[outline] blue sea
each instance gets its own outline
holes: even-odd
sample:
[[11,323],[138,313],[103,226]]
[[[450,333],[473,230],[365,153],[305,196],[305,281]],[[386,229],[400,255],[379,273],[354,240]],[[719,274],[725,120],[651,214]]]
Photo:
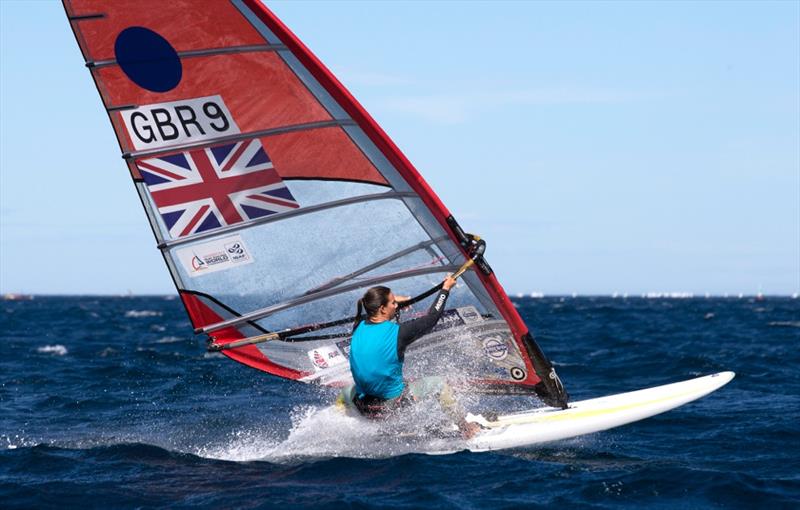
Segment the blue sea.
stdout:
[[492,453],[457,453],[446,455],[395,452],[374,445],[358,448],[358,431],[344,430],[339,422],[327,421],[322,410],[334,398],[332,391],[275,378],[205,351],[203,339],[194,337],[180,301],[171,297],[37,297],[30,301],[0,301],[0,506],[4,508],[493,508],[800,508],[800,299],[774,297],[659,299],[595,297],[556,297],[513,299],[516,306],[555,365],[574,401],[672,382],[728,369],[738,376],[719,391],[676,410],[617,429],[535,447]]

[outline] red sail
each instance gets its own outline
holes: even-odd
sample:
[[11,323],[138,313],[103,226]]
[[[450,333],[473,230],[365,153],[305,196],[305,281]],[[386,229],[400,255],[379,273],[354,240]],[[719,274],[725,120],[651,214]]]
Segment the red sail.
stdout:
[[[64,5],[87,64],[95,80],[162,253],[195,328],[223,344],[249,337],[348,316],[363,288],[388,281],[404,294],[417,295],[468,259],[470,241],[427,183],[378,125],[320,61],[258,0],[221,2],[64,0]],[[407,354],[407,367],[414,372],[414,360],[438,352],[460,367],[472,382],[497,391],[534,391],[551,404],[564,405],[566,393],[489,267],[482,259],[452,294],[446,333],[436,331],[419,341]],[[322,335],[298,337],[295,342],[273,341],[224,350],[226,356],[281,377],[332,384],[343,384],[349,379],[346,325]],[[454,337],[466,334],[471,340],[454,344]]]

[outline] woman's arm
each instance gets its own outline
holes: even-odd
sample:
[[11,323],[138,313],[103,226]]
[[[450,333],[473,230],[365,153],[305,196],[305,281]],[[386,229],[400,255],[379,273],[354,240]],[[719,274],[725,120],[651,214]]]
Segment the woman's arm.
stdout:
[[414,341],[433,328],[441,316],[445,308],[445,304],[449,294],[448,290],[442,289],[437,295],[425,316],[400,324],[397,345],[398,358],[403,361],[406,348]]

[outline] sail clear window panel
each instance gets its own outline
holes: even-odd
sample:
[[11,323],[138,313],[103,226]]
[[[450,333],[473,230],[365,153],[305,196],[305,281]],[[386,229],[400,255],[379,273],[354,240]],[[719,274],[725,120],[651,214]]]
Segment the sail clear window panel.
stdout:
[[[355,316],[357,300],[364,294],[366,288],[356,289],[288,308],[256,321],[258,325],[269,331],[277,331],[302,325],[325,322]],[[441,282],[447,273],[443,270],[442,272],[390,281],[385,283],[397,295],[418,295]],[[488,313],[465,284],[452,289],[447,304],[448,309],[466,306],[474,306],[481,315]],[[414,305],[412,309],[401,312],[404,321],[425,313],[430,306],[434,297],[431,297]],[[308,336],[349,331],[345,325],[337,328],[333,328],[307,334]]]
[[[351,279],[348,283],[362,281],[388,274],[411,269],[421,269],[434,268],[438,266],[446,265],[446,261],[442,261],[440,257],[432,258],[429,253],[418,249],[415,253],[398,258]],[[437,275],[426,275],[423,277],[432,282],[429,287],[440,283],[441,279],[435,282]],[[403,296],[409,293],[401,292]]]
[[[412,204],[417,211],[428,214],[418,199],[396,200],[392,199],[348,206],[318,212],[268,225],[249,227],[231,234],[221,234],[217,239],[240,234],[250,254],[262,264],[253,267],[249,265],[191,278],[175,254],[182,246],[169,250],[167,258],[178,283],[184,288],[210,294],[243,314],[324,286],[330,287],[334,280],[357,272],[361,273],[337,284],[342,285],[399,271],[447,264],[449,260],[441,248],[455,254],[457,265],[465,260],[452,241],[442,238],[432,239],[415,224],[416,220],[409,215],[405,205]],[[386,187],[370,184],[333,181],[311,181],[293,180],[285,182],[300,204],[313,205],[351,197],[385,192]],[[481,312],[500,316],[474,274],[466,273],[458,286],[468,285],[476,293],[481,305]],[[426,246],[400,257],[393,258],[366,272],[359,272],[365,267],[422,244]],[[415,295],[440,282],[441,278],[435,275],[424,276],[425,283],[418,292],[404,291],[398,292]],[[143,184],[137,183],[150,211],[156,210]],[[318,282],[301,289],[290,283],[300,281],[304,276]],[[301,261],[313,262],[312,253],[316,253],[316,270],[312,275]],[[167,231],[160,214],[152,214],[161,233]],[[370,228],[370,222],[360,221],[363,217],[378,218],[387,217]],[[363,240],[381,239],[381,243],[370,243],[372,250],[366,250]],[[204,245],[209,239],[185,245]],[[235,295],[228,291],[232,288],[240,288]],[[328,235],[332,240],[325,240],[322,234]],[[290,250],[281,248],[295,246]]]
[[297,202],[303,206],[315,205],[333,201],[352,197],[382,193],[389,191],[387,187],[383,186],[364,183],[337,181],[303,180],[285,179],[284,182]]
[[[221,300],[241,313],[246,313],[321,287],[349,284],[365,279],[399,271],[447,264],[449,259],[441,248],[454,255],[457,265],[465,260],[453,242],[443,237],[432,239],[414,223],[420,218],[411,218],[405,206],[411,204],[418,214],[429,215],[418,199],[395,200],[391,199],[321,211],[269,225],[250,227],[228,234],[220,234],[219,238],[241,235],[250,254],[262,262],[260,266],[233,268],[218,273],[190,277],[185,267],[174,255],[185,246],[174,247],[166,255],[171,270],[182,288],[204,292]],[[385,187],[371,184],[335,181],[312,181],[293,180],[285,182],[298,202],[305,205],[314,205],[351,197],[385,192]],[[483,313],[499,316],[497,310],[474,275],[467,273],[459,285],[467,284],[477,295]],[[326,265],[315,272],[320,283],[301,288],[293,287],[291,281],[298,281],[304,276],[314,277],[300,261],[311,253],[318,253],[315,266]],[[156,211],[144,184],[136,183],[149,211]],[[149,214],[163,237],[166,227],[160,214]],[[426,277],[427,287],[408,295],[415,295],[440,282],[434,275]],[[329,235],[352,222],[353,228],[344,229],[330,241],[325,241],[321,234]],[[378,218],[388,217],[371,227],[359,218]],[[374,247],[366,252],[363,240],[381,239],[381,243],[367,243]],[[310,244],[295,243],[293,249],[281,250],[304,236]],[[402,256],[390,258],[401,252],[421,245],[425,245]],[[228,290],[247,282],[235,295]],[[207,244],[209,238],[186,246]],[[380,265],[368,271],[361,270],[382,261]],[[337,283],[337,279],[353,274],[359,273]],[[349,243],[349,247],[342,247],[342,243]],[[380,204],[392,204],[388,208]]]
[[[199,252],[216,239],[202,240],[174,247],[169,252],[187,289],[207,293],[244,313],[286,300],[327,283],[333,279],[348,274],[404,249],[429,239],[402,202],[394,198],[348,205],[286,219],[278,222],[253,226],[227,235],[240,236],[251,259],[248,263],[194,276],[190,274],[178,252],[195,249]],[[430,263],[431,257],[425,250],[419,250],[405,256],[393,266],[408,269]]]
[[[337,181],[303,180],[290,179],[283,181],[296,202],[304,206],[320,205],[338,200],[367,195],[372,195],[389,191],[385,186],[356,182]],[[136,187],[148,213],[148,217],[154,226],[158,241],[170,239],[169,231],[148,189],[147,185],[141,182],[137,182]],[[241,226],[248,228],[243,222]]]
[[155,235],[158,242],[161,242],[169,238],[169,231],[164,222],[162,215],[158,212],[158,208],[155,204],[147,186],[144,182],[139,181],[135,183],[136,188],[144,207],[152,228],[155,232]]

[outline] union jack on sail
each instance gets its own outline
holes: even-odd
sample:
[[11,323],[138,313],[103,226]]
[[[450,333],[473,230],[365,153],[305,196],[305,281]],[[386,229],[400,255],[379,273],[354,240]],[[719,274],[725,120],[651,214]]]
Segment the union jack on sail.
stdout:
[[136,164],[172,239],[246,221],[300,207],[276,171],[258,139],[234,143],[163,156],[139,160]]

